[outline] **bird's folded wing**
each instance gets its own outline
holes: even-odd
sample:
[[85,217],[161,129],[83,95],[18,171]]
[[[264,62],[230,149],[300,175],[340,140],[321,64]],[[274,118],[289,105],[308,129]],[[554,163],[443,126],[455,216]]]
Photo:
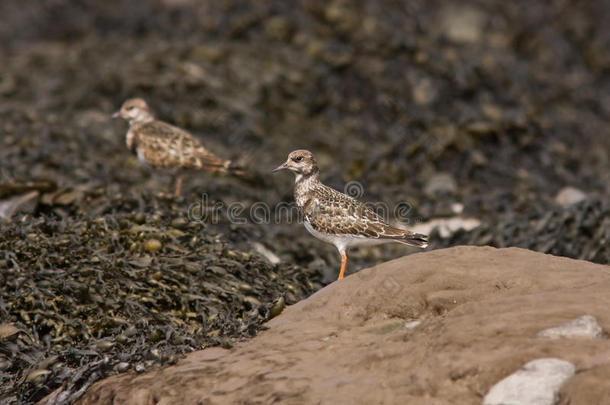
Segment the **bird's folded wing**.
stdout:
[[197,139],[187,132],[181,129],[160,121],[155,121],[139,128],[137,141],[138,147],[142,152],[148,164],[159,167],[184,168],[196,168],[212,170],[223,169],[227,165],[225,161],[203,147]]
[[306,215],[313,228],[318,231],[327,233],[374,238],[380,237],[386,234],[391,235],[400,235],[403,231],[397,228],[391,226],[384,222],[380,216],[364,204],[350,197],[340,193],[332,189],[326,187],[322,190],[318,190],[313,202],[309,206]]

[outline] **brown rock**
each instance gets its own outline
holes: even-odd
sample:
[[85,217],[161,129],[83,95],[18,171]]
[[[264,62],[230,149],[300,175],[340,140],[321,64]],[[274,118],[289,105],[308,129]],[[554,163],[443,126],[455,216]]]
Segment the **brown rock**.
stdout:
[[608,339],[567,339],[553,340],[535,339],[539,330],[560,324],[585,314],[593,315],[606,332],[610,326],[610,267],[515,248],[457,247],[412,255],[373,267],[331,284],[309,298],[292,306],[268,323],[269,329],[258,336],[229,350],[213,348],[193,353],[176,365],[139,375],[131,373],[111,377],[94,385],[79,403],[84,404],[128,403],[136,395],[140,404],[165,403],[260,403],[310,404],[325,403],[478,404],[490,387],[532,359],[557,357],[576,365],[577,376],[567,382],[559,393],[563,404],[602,403],[610,391],[610,344]]

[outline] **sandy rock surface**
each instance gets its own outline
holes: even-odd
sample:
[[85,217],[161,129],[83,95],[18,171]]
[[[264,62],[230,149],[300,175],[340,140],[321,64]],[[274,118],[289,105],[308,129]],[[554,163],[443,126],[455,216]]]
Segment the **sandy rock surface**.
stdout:
[[[139,375],[131,373],[115,376],[94,385],[79,404],[271,403],[300,404],[337,403],[370,404],[480,404],[490,388],[532,360],[554,357],[573,364],[577,373],[560,387],[557,396],[560,404],[610,403],[610,341],[606,338],[610,325],[610,267],[511,248],[456,247],[411,255],[367,269],[332,284],[288,309],[268,323],[269,329],[230,350],[213,348],[193,353],[176,365]],[[540,339],[536,335],[543,330],[561,325],[583,315],[594,316],[604,332],[601,339],[580,338]]]

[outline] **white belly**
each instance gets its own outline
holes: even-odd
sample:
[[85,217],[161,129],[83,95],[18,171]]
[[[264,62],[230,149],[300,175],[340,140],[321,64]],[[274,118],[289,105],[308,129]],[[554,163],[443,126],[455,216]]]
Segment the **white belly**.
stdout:
[[132,151],[133,149],[135,135],[131,129],[129,129],[126,134],[126,145],[129,150]]
[[307,219],[304,223],[305,228],[316,238],[325,242],[332,244],[341,252],[345,252],[347,248],[352,246],[373,245],[389,242],[387,240],[383,240],[357,236],[343,235],[331,235],[317,231],[311,225]]
[[148,164],[146,160],[142,149],[141,148],[137,148],[136,153],[137,151],[137,156],[140,163],[146,166],[148,166]]

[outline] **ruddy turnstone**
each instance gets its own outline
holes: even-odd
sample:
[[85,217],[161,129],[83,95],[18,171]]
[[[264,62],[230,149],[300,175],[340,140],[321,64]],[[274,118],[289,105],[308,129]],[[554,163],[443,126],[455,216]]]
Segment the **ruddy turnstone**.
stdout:
[[369,245],[390,242],[398,242],[408,245],[423,248],[427,247],[428,240],[426,235],[413,233],[388,224],[376,213],[354,198],[339,192],[321,183],[319,179],[319,170],[312,153],[306,150],[295,150],[289,154],[287,161],[272,171],[289,170],[296,174],[294,196],[297,204],[304,214],[304,225],[311,234],[322,241],[333,244],[341,254],[341,267],[338,279],[343,278],[347,262],[346,250],[352,246]]
[[[126,143],[129,150],[136,154],[140,161],[152,167],[176,170],[189,169],[198,169],[212,172],[221,171],[241,174],[240,170],[231,165],[231,161],[224,160],[202,146],[199,141],[186,131],[162,121],[156,120],[145,101],[140,98],[133,98],[125,101],[119,111],[113,114],[113,117],[121,117],[129,122],[129,128],[126,134]],[[176,182],[175,196],[179,196],[182,182],[182,176],[178,176]]]

